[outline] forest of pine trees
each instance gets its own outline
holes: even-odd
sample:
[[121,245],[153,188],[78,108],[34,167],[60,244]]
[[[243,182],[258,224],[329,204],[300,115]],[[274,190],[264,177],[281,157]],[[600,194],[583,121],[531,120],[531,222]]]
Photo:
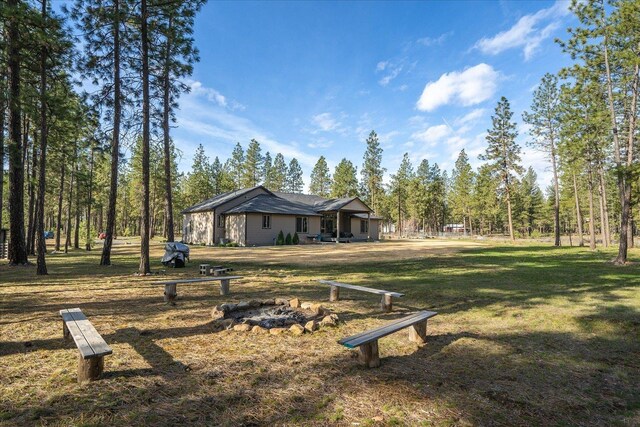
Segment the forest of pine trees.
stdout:
[[[487,133],[485,153],[471,160],[463,148],[451,171],[405,152],[398,170],[387,172],[382,165],[384,153],[375,130],[367,136],[362,159],[341,159],[332,171],[325,156],[320,156],[306,184],[299,160],[264,151],[256,139],[236,144],[229,160],[198,146],[189,173],[178,172],[177,163],[180,147],[175,146],[169,132],[185,83],[199,57],[192,36],[194,18],[204,1],[76,0],[62,16],[54,14],[48,1],[7,0],[0,5],[0,228],[9,228],[9,260],[12,265],[36,261],[38,274],[46,274],[46,250],[92,249],[92,241],[102,231],[106,236],[100,264],[110,265],[111,243],[116,236],[141,235],[140,274],[149,273],[149,239],[158,234],[167,239],[179,239],[182,209],[219,193],[256,185],[283,192],[308,192],[325,197],[360,197],[383,219],[386,229],[403,236],[441,233],[447,224],[462,224],[466,234],[503,235],[511,239],[549,235],[556,246],[564,235],[573,245],[618,245],[617,263],[624,263],[633,238],[639,198],[637,156],[640,76],[640,2],[576,1],[571,8],[580,23],[560,45],[573,62],[569,67],[543,77],[526,112],[514,112],[504,96],[496,104]],[[547,188],[539,188],[536,173],[522,156],[518,140],[545,154],[553,177]],[[82,79],[92,87],[88,93],[80,93],[75,80]],[[518,118],[528,125],[527,135],[517,135]],[[45,230],[55,231],[54,243],[44,241]],[[83,43],[71,38],[77,32]]]

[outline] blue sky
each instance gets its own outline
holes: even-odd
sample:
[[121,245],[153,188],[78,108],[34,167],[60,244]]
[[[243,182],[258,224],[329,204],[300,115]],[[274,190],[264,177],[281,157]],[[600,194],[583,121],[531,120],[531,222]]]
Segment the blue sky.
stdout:
[[[510,100],[516,121],[521,122],[521,113],[529,107],[532,92],[545,72],[555,73],[570,60],[553,40],[557,37],[567,38],[566,27],[574,23],[566,1],[326,2],[230,2],[215,1],[208,3],[197,17],[194,36],[201,58],[189,82],[193,91],[182,96],[173,137],[182,154],[179,169],[189,171],[197,144],[203,144],[209,157],[228,158],[236,142],[246,147],[252,137],[260,141],[263,152],[282,152],[287,160],[296,157],[303,166],[307,186],[312,167],[321,154],[327,158],[331,171],[344,156],[360,169],[367,135],[374,128],[383,146],[383,166],[393,174],[406,151],[416,166],[424,157],[450,171],[461,148],[465,148],[474,166],[481,164],[477,157],[486,147],[485,136],[497,100],[504,95]],[[526,128],[520,124],[519,144],[523,145],[523,164],[536,168],[541,186],[547,187],[550,177],[544,155],[526,148]]]

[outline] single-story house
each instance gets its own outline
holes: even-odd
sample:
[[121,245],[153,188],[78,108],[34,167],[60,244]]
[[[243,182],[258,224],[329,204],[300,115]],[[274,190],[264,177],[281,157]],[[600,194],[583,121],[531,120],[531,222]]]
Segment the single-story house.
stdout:
[[253,187],[221,194],[183,210],[183,242],[190,244],[200,244],[213,245],[217,243],[230,241],[245,246],[273,245],[280,231],[285,235],[297,233],[302,244],[316,240],[333,241],[362,241],[379,238],[379,230],[380,218],[373,216],[372,210],[358,197],[327,199],[313,195],[273,192],[262,186]]

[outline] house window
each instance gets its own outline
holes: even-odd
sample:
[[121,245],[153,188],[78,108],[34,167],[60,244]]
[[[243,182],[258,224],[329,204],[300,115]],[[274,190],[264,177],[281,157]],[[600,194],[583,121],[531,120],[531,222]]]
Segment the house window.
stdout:
[[307,233],[308,231],[308,218],[306,217],[297,217],[296,220],[296,232],[301,233]]
[[223,215],[217,215],[217,224],[218,228],[224,228],[224,220]]
[[360,233],[368,233],[368,220],[361,220],[360,223]]
[[262,228],[265,229],[269,229],[271,228],[270,215],[263,215],[262,218]]

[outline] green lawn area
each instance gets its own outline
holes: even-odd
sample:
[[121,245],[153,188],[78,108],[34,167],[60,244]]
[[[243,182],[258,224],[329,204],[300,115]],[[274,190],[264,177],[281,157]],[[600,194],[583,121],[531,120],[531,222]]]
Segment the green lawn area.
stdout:
[[[99,250],[49,256],[50,276],[36,277],[34,267],[0,267],[0,425],[356,425],[640,425],[640,250],[631,250],[631,265],[620,267],[610,264],[616,250],[522,245],[435,241],[258,248],[220,248],[192,247],[192,261],[185,269],[168,270],[163,277],[136,277],[138,247],[135,242],[116,246],[112,267],[98,267]],[[321,302],[341,318],[339,326],[300,336],[266,335],[220,330],[211,322],[210,311],[217,304],[275,297],[299,297],[302,301]],[[105,376],[100,380],[83,386],[76,383],[76,347],[63,339],[58,309],[80,307],[115,352],[105,358]],[[422,347],[408,341],[404,330],[380,340],[381,368],[360,368],[353,352],[335,343],[338,339],[374,327],[421,308],[440,312],[428,324],[428,343]],[[245,279],[231,284],[231,296],[218,296],[217,285],[201,284],[179,287],[176,306],[164,304],[161,287],[151,281],[173,277],[197,277],[199,263],[207,261],[230,265]],[[380,313],[377,296],[344,290],[340,301],[328,303],[329,288],[314,281],[324,278],[406,293],[405,297],[394,301],[394,313]],[[153,245],[153,269],[160,270],[161,244]]]

